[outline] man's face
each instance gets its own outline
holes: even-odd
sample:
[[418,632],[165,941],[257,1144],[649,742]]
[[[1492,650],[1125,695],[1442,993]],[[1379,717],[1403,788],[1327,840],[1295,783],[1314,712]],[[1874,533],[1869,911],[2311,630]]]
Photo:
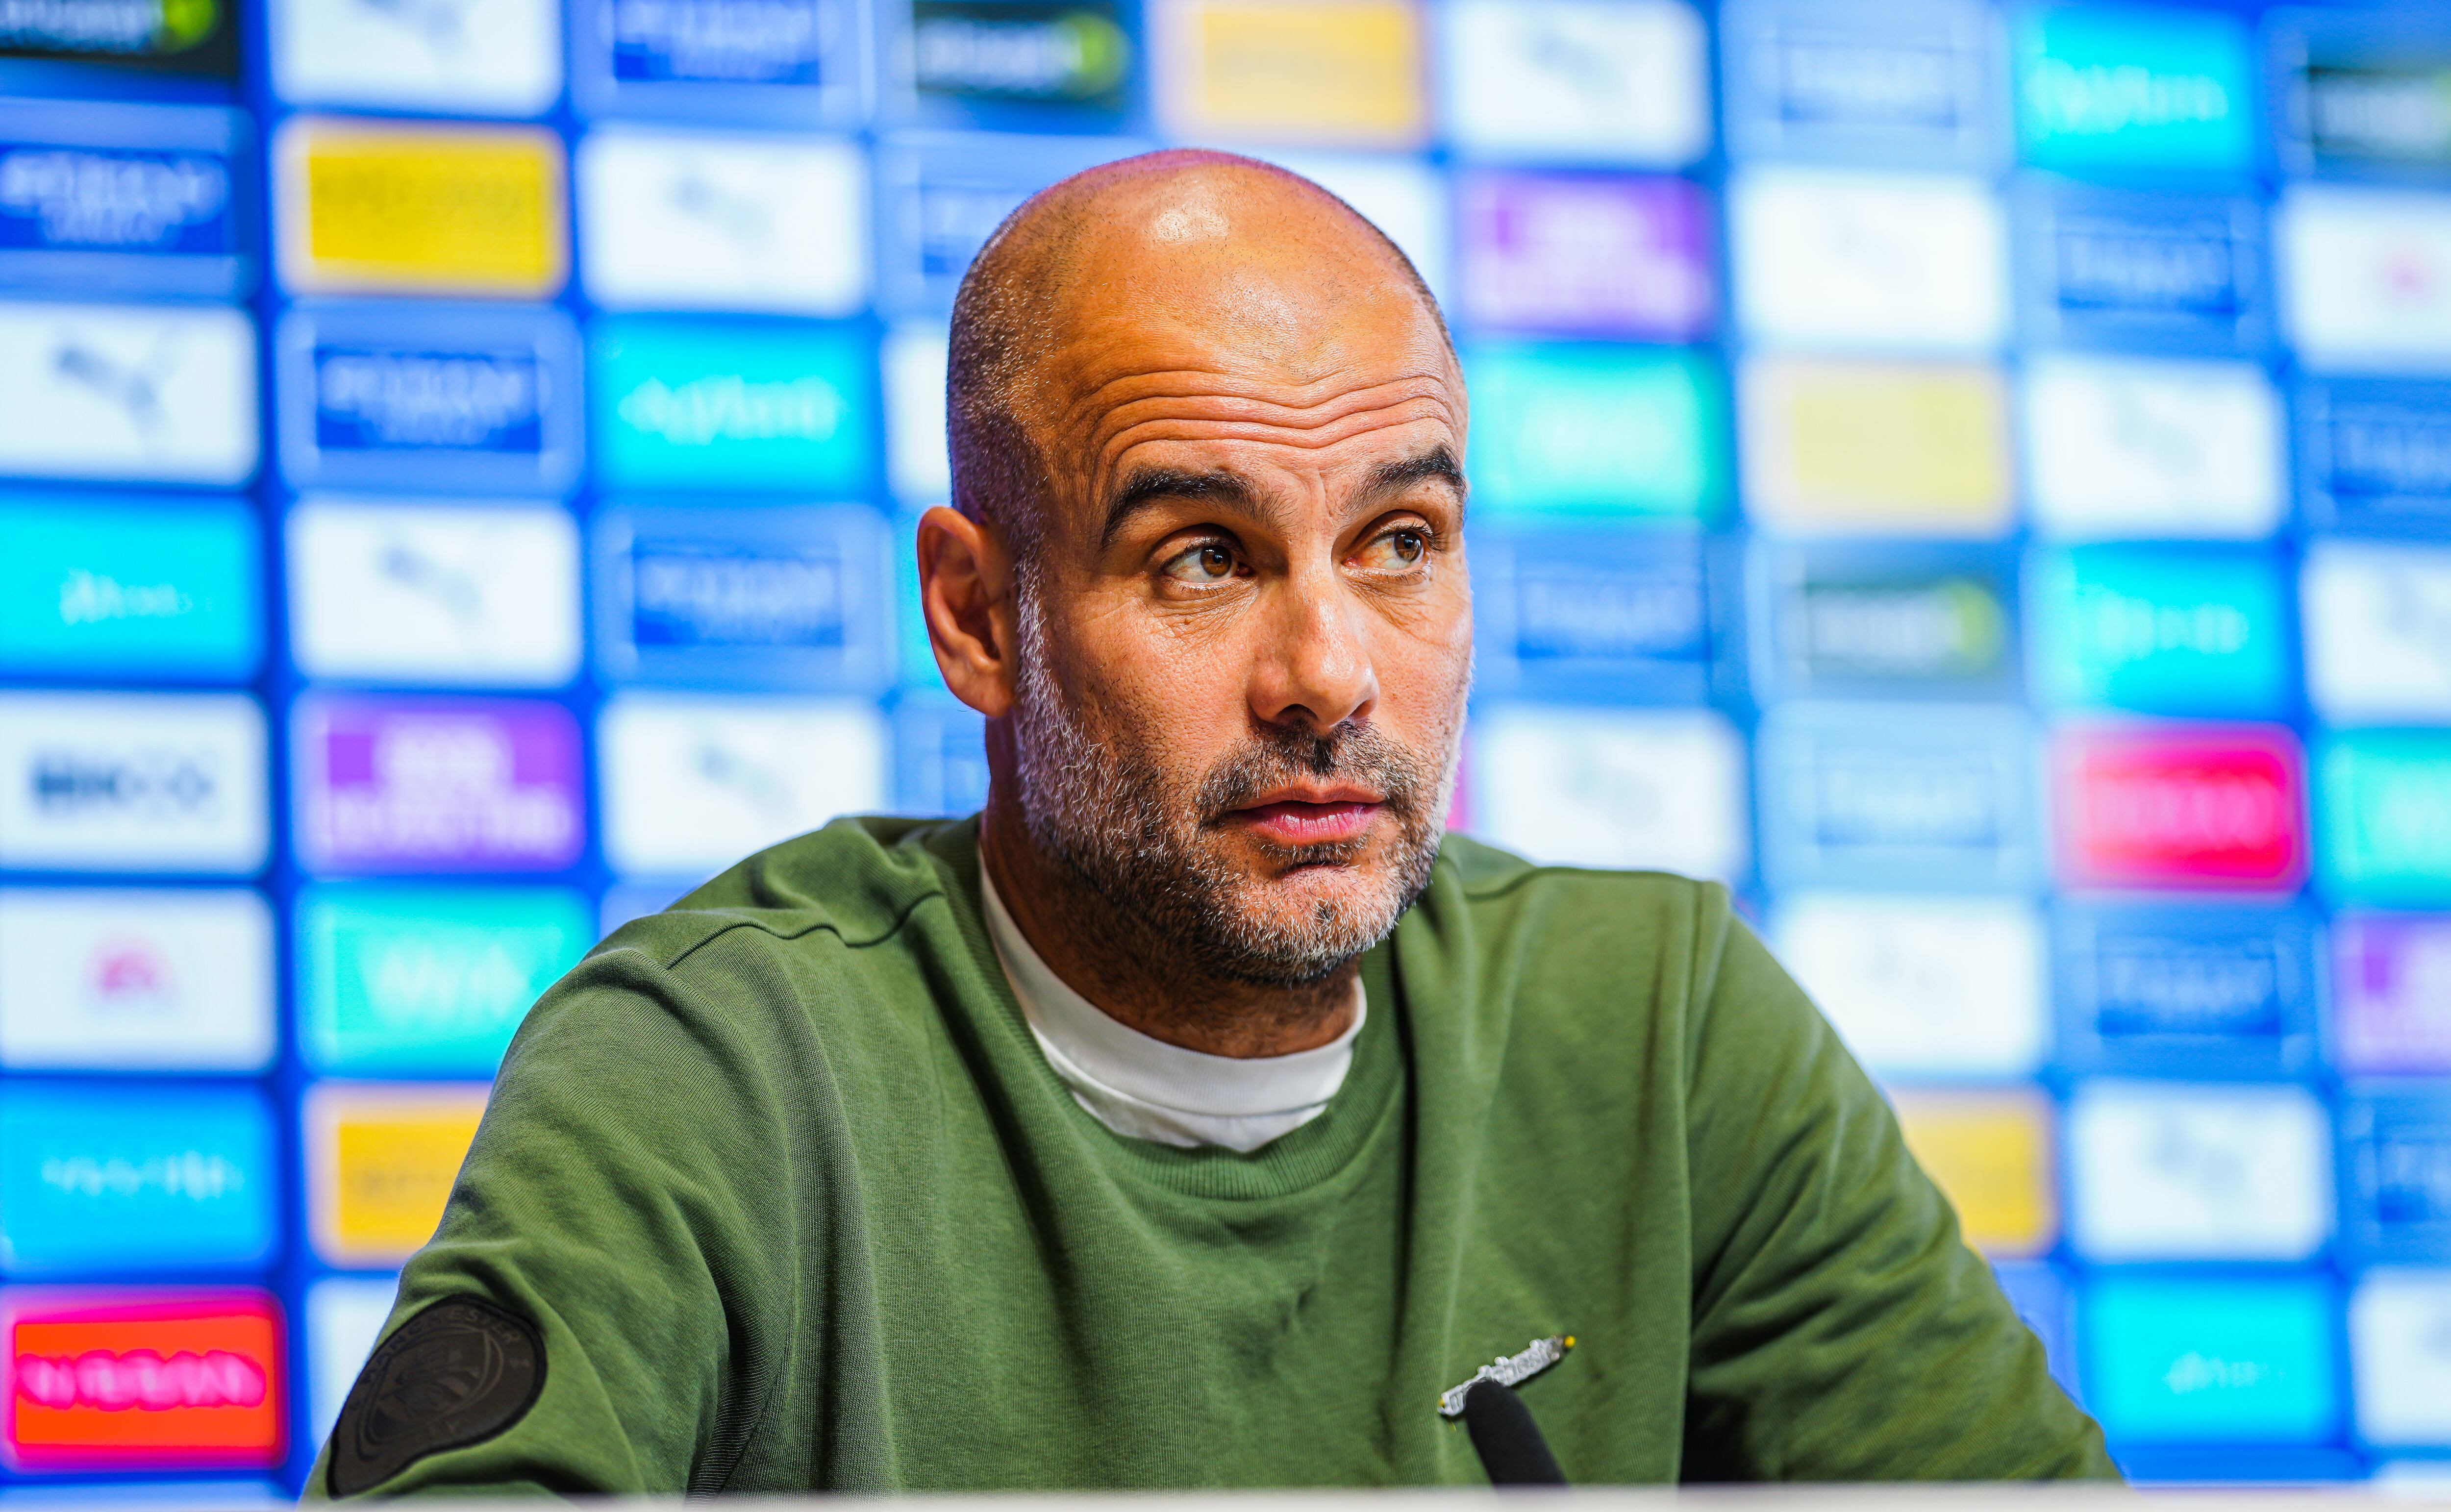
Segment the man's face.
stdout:
[[1426,309],[1384,263],[1288,281],[1190,261],[1126,279],[1106,311],[1079,311],[1057,356],[1041,373],[1046,422],[1034,428],[1055,484],[1039,550],[1022,567],[1023,616],[1013,729],[1025,816],[1035,842],[1113,904],[1111,923],[1134,949],[1177,952],[1180,969],[1268,984],[1320,980],[1382,935],[1423,885],[1441,835],[1470,670],[1470,597],[1462,545],[1464,402],[1454,362]]

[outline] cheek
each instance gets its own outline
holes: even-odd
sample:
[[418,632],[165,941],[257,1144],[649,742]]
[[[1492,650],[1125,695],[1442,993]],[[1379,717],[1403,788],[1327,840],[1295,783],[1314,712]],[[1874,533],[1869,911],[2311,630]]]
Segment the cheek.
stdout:
[[1079,697],[1094,730],[1122,755],[1157,769],[1178,783],[1194,784],[1245,736],[1247,692],[1244,680],[1250,659],[1234,628],[1219,625],[1189,627],[1123,611],[1097,617],[1082,624]]

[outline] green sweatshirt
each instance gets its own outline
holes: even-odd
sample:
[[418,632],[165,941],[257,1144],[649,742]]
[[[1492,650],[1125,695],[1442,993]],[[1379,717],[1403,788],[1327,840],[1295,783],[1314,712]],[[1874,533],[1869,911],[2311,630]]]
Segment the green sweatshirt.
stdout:
[[1518,1389],[1574,1483],[2109,1476],[2098,1430],[2051,1383],[2041,1351],[1903,1146],[1889,1109],[1819,1015],[1710,885],[1657,874],[1543,868],[1450,837],[1424,897],[1363,965],[1371,1009],[1343,1088],[1315,1121],[1250,1154],[1118,1137],[1079,1107],[1041,1056],[983,932],[975,824],[855,819],[772,849],[604,942],[538,1004],[516,1037],[436,1238],[408,1264],[386,1335],[315,1470],[309,1493],[480,1489],[583,1492],[1469,1484],[1485,1480],[1466,1434],[1436,1414],[1438,1394],[1541,1335],[1574,1334],[1573,1352]]

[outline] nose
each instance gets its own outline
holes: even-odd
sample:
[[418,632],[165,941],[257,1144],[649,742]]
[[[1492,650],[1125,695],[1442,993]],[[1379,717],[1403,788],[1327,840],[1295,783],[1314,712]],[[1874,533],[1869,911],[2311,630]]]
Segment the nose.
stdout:
[[1376,671],[1365,631],[1364,610],[1345,589],[1331,563],[1288,575],[1274,585],[1259,631],[1262,638],[1250,686],[1251,713],[1265,724],[1302,726],[1321,735],[1349,720],[1366,719],[1378,697]]

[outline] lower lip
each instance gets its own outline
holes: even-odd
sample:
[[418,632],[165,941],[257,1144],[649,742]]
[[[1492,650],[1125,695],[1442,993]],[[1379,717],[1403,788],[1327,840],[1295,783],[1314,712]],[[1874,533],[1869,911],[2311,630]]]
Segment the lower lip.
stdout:
[[1323,803],[1283,802],[1237,811],[1236,816],[1263,836],[1288,846],[1347,841],[1361,837],[1382,808],[1382,804],[1359,802]]

